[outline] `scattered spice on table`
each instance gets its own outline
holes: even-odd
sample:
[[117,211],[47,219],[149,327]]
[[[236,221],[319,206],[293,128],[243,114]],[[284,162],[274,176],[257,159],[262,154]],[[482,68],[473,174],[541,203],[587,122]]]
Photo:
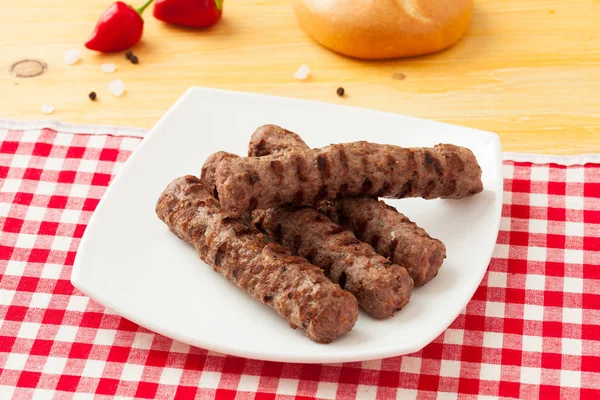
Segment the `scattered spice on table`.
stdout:
[[404,73],[400,72],[394,72],[392,76],[393,79],[398,80],[403,80],[407,77],[406,76]]
[[111,73],[115,71],[116,69],[116,65],[112,63],[106,63],[101,65],[101,71],[105,73]]
[[129,50],[125,52],[125,55],[126,59],[130,60],[133,55],[132,51]]
[[138,64],[139,62],[139,60],[137,56],[136,55],[132,55],[130,58],[130,62],[133,64]]
[[64,56],[64,60],[67,65],[72,65],[76,64],[79,60],[80,59],[79,52],[77,49],[73,49],[66,51],[66,52]]
[[48,115],[53,113],[55,109],[54,108],[52,105],[46,104],[42,104],[40,108],[40,110],[43,114],[47,114]]
[[311,72],[309,67],[305,64],[302,64],[297,70],[294,74],[294,78],[298,79],[299,80],[303,80],[307,79]]
[[125,90],[124,83],[120,79],[116,79],[116,80],[111,81],[108,86],[108,90],[112,95],[117,97],[121,96],[124,92]]
[[90,100],[95,101],[97,97],[97,96],[96,92],[92,91],[93,92],[90,92],[88,96],[89,96]]
[[341,97],[343,97],[345,93],[345,89],[342,87],[338,87],[336,91],[337,95]]

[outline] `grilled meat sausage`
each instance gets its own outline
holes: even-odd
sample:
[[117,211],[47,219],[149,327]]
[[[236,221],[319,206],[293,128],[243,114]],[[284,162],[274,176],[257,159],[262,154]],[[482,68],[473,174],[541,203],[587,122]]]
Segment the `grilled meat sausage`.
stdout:
[[[316,208],[335,222],[354,232],[358,239],[371,245],[376,251],[396,264],[403,266],[407,269],[416,286],[422,286],[430,280],[435,277],[446,256],[446,248],[442,242],[429,236],[425,230],[419,227],[407,217],[382,201],[366,196],[346,197],[332,201],[323,200],[317,202]],[[275,125],[266,125],[257,129],[250,140],[248,156],[263,156],[293,148],[309,149],[308,145],[296,134]]]
[[302,258],[293,256],[281,246],[270,242],[268,238],[256,230],[248,221],[227,217],[221,210],[218,202],[204,187],[199,179],[193,176],[185,176],[171,182],[157,201],[156,212],[158,217],[168,225],[171,231],[181,239],[193,245],[200,258],[229,280],[244,290],[254,298],[271,307],[289,322],[291,328],[302,327],[310,339],[322,343],[328,343],[352,329],[358,317],[357,301],[353,296],[325,277],[321,269]]
[[391,316],[393,312],[402,308],[409,300],[413,286],[413,282],[406,269],[393,263],[377,253],[370,245],[360,242],[352,232],[334,223],[311,207],[298,208],[285,206],[266,210],[256,210],[252,213],[254,225],[266,233],[274,240],[290,249],[292,253],[303,257],[324,270],[326,276],[354,295],[362,307],[375,318],[385,318]]
[[408,148],[364,142],[354,142],[345,144],[335,144],[319,149],[294,149],[262,157],[230,158],[223,159],[218,165],[215,176],[216,188],[223,210],[233,216],[238,216],[248,211],[268,208],[281,204],[292,203],[297,206],[311,204],[318,200],[363,195],[396,198],[412,197],[457,199],[473,195],[482,191],[481,170],[472,152],[465,148],[443,143],[432,148]]

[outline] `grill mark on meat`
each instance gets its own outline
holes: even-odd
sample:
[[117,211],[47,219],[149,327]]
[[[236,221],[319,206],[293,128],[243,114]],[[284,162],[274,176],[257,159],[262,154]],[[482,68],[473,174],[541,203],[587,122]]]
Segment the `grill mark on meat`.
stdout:
[[373,185],[372,186],[372,181],[368,178],[370,177],[365,177],[365,178],[362,185],[361,191],[364,193],[368,193],[371,189]]
[[441,178],[442,178],[443,174],[443,169],[440,163],[437,159],[434,159],[434,160],[432,164],[435,171],[437,175]]
[[333,263],[333,261],[329,255],[323,262],[320,267],[322,268],[326,276],[329,276],[331,267]]
[[303,257],[307,259],[310,263],[312,263],[316,255],[316,253],[315,249],[311,249],[311,251],[307,252],[304,254],[302,254]]
[[329,178],[330,177],[330,173],[329,168],[326,157],[324,155],[320,154],[317,158],[317,165],[323,179],[325,180]]
[[298,254],[298,250],[300,249],[302,242],[301,236],[297,235],[296,236],[295,235],[291,244],[291,249],[294,254]]
[[396,249],[399,244],[398,238],[393,238],[390,244],[389,251],[389,252],[386,257],[390,257],[391,258],[395,253]]
[[345,272],[342,272],[340,276],[338,284],[343,289],[345,289],[346,282],[347,280],[347,276]]
[[273,231],[272,235],[275,240],[279,241],[281,237],[282,231],[282,226],[281,224],[277,224],[276,228]]
[[256,183],[260,181],[260,179],[257,174],[253,173],[249,173],[248,176],[248,180],[251,186],[252,184],[252,186]]
[[362,219],[358,219],[356,223],[356,225],[355,234],[359,237],[363,237],[363,236],[366,230],[367,222],[367,221]]
[[395,195],[396,198],[401,199],[405,197],[411,192],[412,188],[412,180],[408,180],[403,186],[400,192]]
[[254,197],[252,197],[249,202],[250,209],[256,209],[257,207],[258,202],[256,198]]
[[370,241],[372,247],[377,248],[379,243],[380,238],[379,235],[373,235]]
[[302,205],[303,198],[303,194],[302,190],[297,191],[294,196],[293,203],[294,205],[298,206]]
[[435,190],[436,185],[436,181],[434,180],[430,180],[427,185],[427,187],[423,190],[422,195],[422,197],[426,198],[427,197]]
[[425,157],[425,164],[428,166],[432,164],[434,160],[434,159],[431,154],[428,150],[426,150],[424,151]]
[[339,159],[341,163],[344,167],[346,169],[348,169],[348,161],[347,156],[343,148],[340,148],[339,151]]
[[265,295],[267,296],[264,296],[263,300],[266,302],[269,302],[273,300],[273,296],[269,295]]
[[281,268],[281,272],[286,272],[287,270],[286,266],[282,266]]
[[227,246],[227,243],[224,243],[220,245],[215,255],[214,262],[216,266],[220,266],[225,255],[226,250]]
[[263,156],[268,154],[269,153],[265,151],[265,141],[266,140],[262,139],[256,144],[255,149],[256,156]]
[[322,199],[326,198],[327,194],[327,185],[322,185],[319,190],[318,195],[317,193],[316,199],[317,201]]
[[304,175],[305,165],[305,160],[300,155],[296,154],[293,158],[293,161],[296,166],[296,175],[297,175],[300,182],[305,182],[306,180],[306,176]]
[[388,194],[388,191],[390,184],[388,181],[385,181],[382,186],[375,195],[375,197],[380,197],[384,195]]
[[390,169],[393,169],[396,163],[396,159],[390,154],[386,154],[385,159],[385,160],[387,164]]

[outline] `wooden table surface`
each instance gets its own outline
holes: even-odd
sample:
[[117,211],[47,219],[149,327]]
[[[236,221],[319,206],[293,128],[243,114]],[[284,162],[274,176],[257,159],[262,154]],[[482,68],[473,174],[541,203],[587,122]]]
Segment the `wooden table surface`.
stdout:
[[[0,117],[26,120],[48,118],[39,112],[41,103],[52,104],[56,110],[51,118],[74,123],[112,124],[151,127],[187,88],[194,85],[271,94],[359,106],[426,118],[493,131],[500,134],[505,151],[565,154],[600,152],[600,0],[477,0],[473,20],[466,37],[456,46],[439,54],[402,60],[369,62],[346,58],[330,52],[310,40],[297,24],[289,0],[229,0],[225,2],[224,20],[207,31],[195,31],[168,26],[152,18],[151,9],[146,10],[145,38],[134,49],[141,63],[133,66],[121,54],[103,55],[88,51],[82,46],[99,15],[113,0],[78,2],[73,0],[21,1],[3,3],[0,30]],[[18,78],[11,75],[10,65],[25,58],[41,60],[49,65],[47,72],[37,78]],[[107,92],[107,82],[117,78],[124,80],[127,93],[118,99]],[[79,48],[83,59],[76,65],[68,67],[63,60],[65,50]],[[304,82],[296,81],[292,76],[300,64],[310,65],[313,78]],[[100,64],[113,61],[119,68],[112,74],[101,73]],[[335,95],[337,86],[343,86],[348,94],[342,99]],[[91,102],[87,96],[92,89],[98,93],[99,101]],[[394,79],[394,74],[404,74],[406,79]]]

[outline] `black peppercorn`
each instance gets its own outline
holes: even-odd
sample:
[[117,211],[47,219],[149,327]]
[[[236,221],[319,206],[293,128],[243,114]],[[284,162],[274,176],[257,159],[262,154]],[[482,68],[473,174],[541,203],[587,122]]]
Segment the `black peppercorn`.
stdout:
[[94,101],[96,100],[97,96],[96,92],[93,91],[88,94],[90,95],[88,95],[91,100]]
[[136,55],[132,55],[130,59],[130,62],[134,64],[138,64],[139,61],[137,56]]
[[345,93],[345,89],[342,87],[338,87],[336,92],[338,96],[343,97]]
[[127,52],[126,50],[125,56],[129,61],[133,55],[132,51],[128,50]]

